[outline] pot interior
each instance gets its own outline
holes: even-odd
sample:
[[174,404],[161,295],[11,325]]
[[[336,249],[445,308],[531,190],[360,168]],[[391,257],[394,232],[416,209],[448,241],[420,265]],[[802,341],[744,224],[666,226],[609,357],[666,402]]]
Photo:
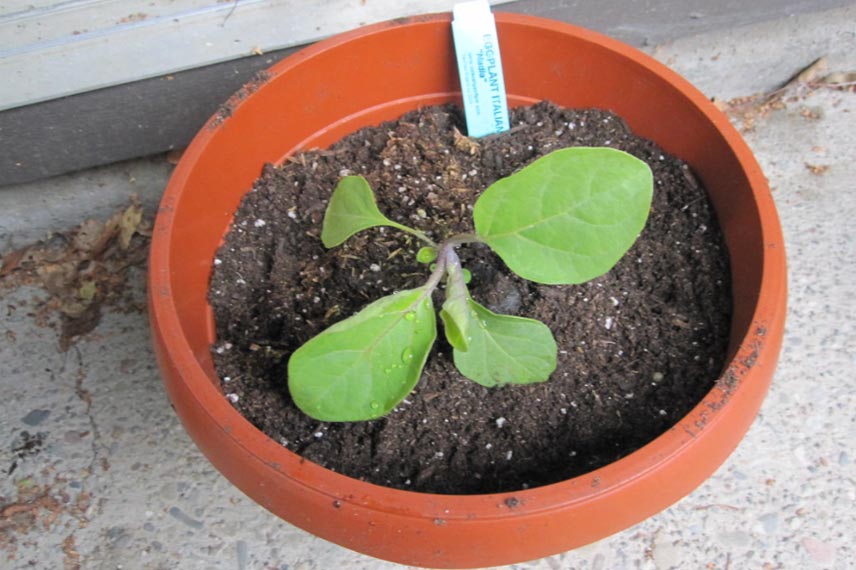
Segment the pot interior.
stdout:
[[[207,348],[213,337],[213,323],[206,299],[198,293],[206,291],[209,272],[190,267],[184,259],[209,268],[215,251],[243,194],[249,190],[265,162],[277,163],[297,150],[325,146],[362,127],[395,118],[410,108],[460,99],[451,41],[445,27],[435,26],[421,34],[423,43],[418,50],[387,50],[388,42],[404,44],[404,38],[386,37],[409,34],[409,27],[387,29],[352,41],[347,51],[331,49],[314,54],[312,60],[323,60],[319,66],[286,60],[230,100],[204,129],[203,144],[197,144],[175,175],[186,188],[175,204],[171,255],[175,271],[171,277],[180,323],[199,361],[216,384]],[[756,204],[743,168],[717,128],[689,97],[640,63],[583,38],[544,32],[534,41],[521,26],[499,22],[500,45],[522,45],[524,49],[502,51],[509,101],[515,106],[546,99],[566,107],[601,107],[621,115],[635,133],[650,139],[689,164],[707,188],[719,218],[731,254],[735,305],[732,329],[732,352],[748,329],[760,282],[763,252]],[[557,41],[565,45],[563,50],[556,50]]]

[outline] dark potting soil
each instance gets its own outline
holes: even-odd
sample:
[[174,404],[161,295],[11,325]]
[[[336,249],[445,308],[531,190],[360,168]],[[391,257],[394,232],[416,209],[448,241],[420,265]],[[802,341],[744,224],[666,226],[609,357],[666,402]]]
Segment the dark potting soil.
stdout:
[[[396,121],[361,130],[327,149],[306,152],[277,167],[268,165],[242,203],[216,259],[209,294],[216,318],[217,343],[211,348],[224,392],[240,413],[270,437],[309,460],[339,472],[385,486],[428,492],[469,494],[510,491],[557,482],[607,464],[641,447],[676,423],[711,389],[724,364],[731,316],[730,277],[726,247],[705,192],[686,165],[647,140],[635,137],[617,115],[598,110],[567,110],[543,103],[512,111],[512,131],[483,139],[467,140],[460,111],[452,106],[431,107],[408,113]],[[458,250],[464,265],[472,271],[471,295],[493,311],[540,319],[552,329],[559,347],[558,368],[547,383],[487,389],[461,376],[451,361],[451,351],[438,324],[438,337],[416,390],[394,411],[382,419],[358,423],[323,423],[306,416],[293,405],[287,387],[288,356],[306,340],[383,295],[423,284],[429,272],[414,259],[420,242],[389,227],[362,231],[341,246],[326,250],[319,239],[326,202],[341,175],[364,174],[376,193],[380,210],[393,220],[424,230],[437,241],[454,233],[472,231],[471,206],[484,188],[554,149],[571,146],[612,146],[644,159],[654,171],[655,187],[651,216],[637,243],[608,274],[580,286],[535,285],[514,275],[485,245],[466,245]]]

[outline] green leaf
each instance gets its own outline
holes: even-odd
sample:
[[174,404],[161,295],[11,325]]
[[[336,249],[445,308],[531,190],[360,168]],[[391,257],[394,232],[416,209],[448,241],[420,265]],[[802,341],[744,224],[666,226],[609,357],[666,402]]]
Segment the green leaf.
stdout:
[[473,214],[476,232],[504,261],[512,271],[529,280],[549,284],[581,283],[602,275],[611,269],[633,244],[646,222],[653,194],[653,178],[650,168],[642,161],[624,152],[608,148],[575,147],[556,151],[537,160],[518,172],[491,185],[476,202]]
[[469,349],[465,352],[454,349],[453,354],[455,365],[464,376],[484,386],[491,387],[508,383],[525,384],[546,381],[557,366],[557,345],[549,328],[539,321],[531,319],[494,313],[470,299],[474,325],[470,329]]
[[426,246],[419,249],[416,256],[419,263],[428,264],[436,260],[438,253],[436,247]]
[[351,236],[364,229],[379,226],[393,226],[397,225],[381,213],[377,206],[374,194],[366,179],[360,176],[346,176],[341,179],[334,190],[327,208],[323,222],[321,237],[323,244],[329,248],[339,245]]
[[399,292],[375,301],[356,314],[335,324],[311,339],[292,354],[288,364],[288,386],[295,404],[308,415],[321,421],[356,421],[372,419],[387,414],[412,390],[418,380],[430,349],[436,337],[436,324],[430,290],[423,287]]
[[463,271],[457,257],[453,252],[454,262],[448,263],[446,271],[448,275],[446,289],[446,298],[440,312],[440,316],[444,324],[445,335],[450,344],[457,350],[465,352],[469,349],[469,339],[471,324],[471,311],[470,304],[471,300],[464,279]]
[[339,181],[332,195],[324,216],[321,237],[323,244],[329,248],[339,245],[351,236],[362,230],[379,226],[386,226],[393,227],[413,235],[434,247],[436,245],[427,235],[420,231],[390,220],[380,212],[377,206],[374,194],[367,180],[361,176],[346,176]]

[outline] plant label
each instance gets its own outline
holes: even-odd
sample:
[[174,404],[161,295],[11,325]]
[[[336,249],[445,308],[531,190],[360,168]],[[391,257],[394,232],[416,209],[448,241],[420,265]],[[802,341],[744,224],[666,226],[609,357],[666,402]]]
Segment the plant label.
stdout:
[[495,22],[487,0],[475,0],[456,4],[453,8],[452,28],[468,133],[469,137],[480,137],[509,130],[509,116],[502,65]]

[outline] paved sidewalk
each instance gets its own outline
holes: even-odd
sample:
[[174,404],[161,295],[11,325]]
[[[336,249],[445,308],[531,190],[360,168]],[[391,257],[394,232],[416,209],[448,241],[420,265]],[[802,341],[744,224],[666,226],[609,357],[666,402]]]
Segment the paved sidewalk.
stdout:
[[[0,568],[307,570],[403,568],[345,550],[280,521],[246,498],[212,468],[184,433],[164,394],[150,345],[144,298],[144,270],[132,268],[123,294],[104,312],[99,325],[65,352],[60,352],[56,317],[45,290],[32,284],[0,291],[0,542]],[[601,569],[854,568],[856,422],[856,260],[856,91],[794,84],[764,106],[765,98],[733,103],[729,108],[737,126],[753,127],[744,134],[768,176],[781,215],[788,252],[790,281],[789,318],[781,362],[762,412],[740,447],[712,478],[680,503],[639,525],[588,547],[542,560],[509,566],[516,570]],[[856,71],[856,6],[847,9],[690,38],[649,50],[724,104],[732,98],[771,90],[821,56],[828,56],[828,72]],[[131,192],[137,193],[144,210],[151,214],[171,169],[164,157],[152,157],[16,188],[0,188],[0,254],[94,217],[104,220],[128,205]],[[145,232],[146,222],[121,221]]]

